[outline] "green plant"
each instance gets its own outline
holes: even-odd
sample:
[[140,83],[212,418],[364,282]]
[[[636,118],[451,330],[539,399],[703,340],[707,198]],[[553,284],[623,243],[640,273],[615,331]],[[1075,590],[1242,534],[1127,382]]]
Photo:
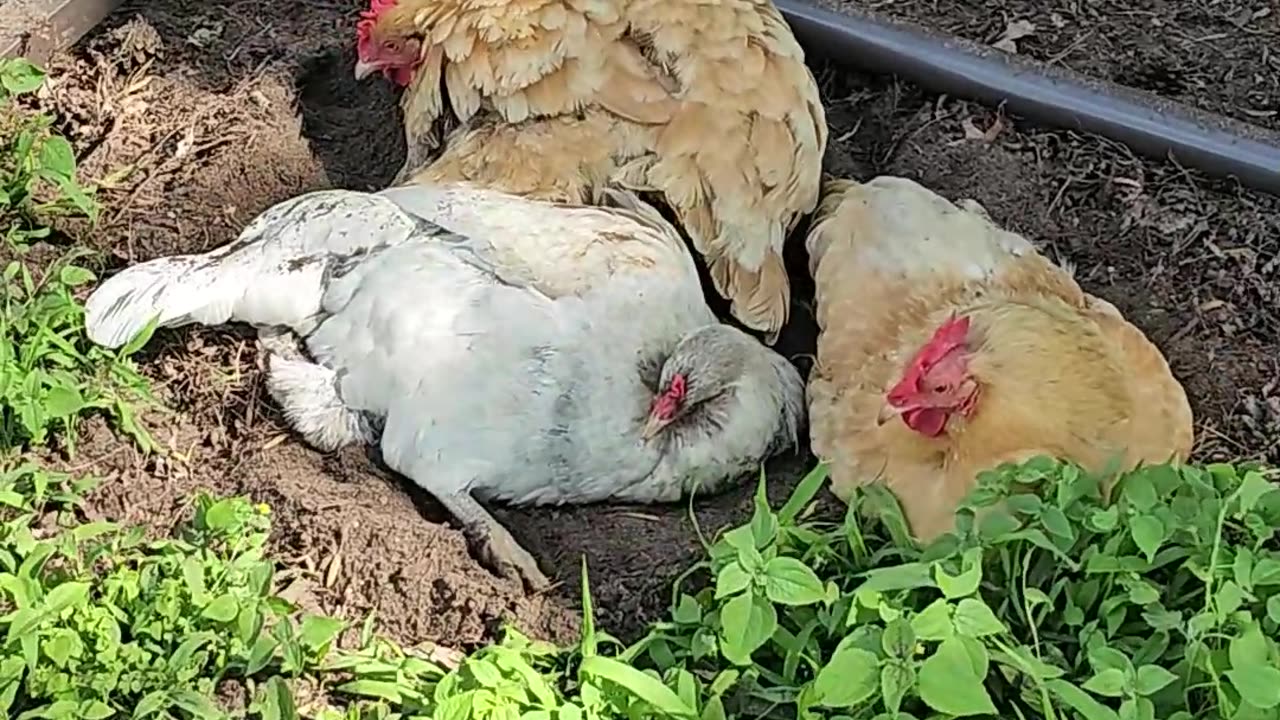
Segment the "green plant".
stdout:
[[[125,530],[110,522],[76,523],[71,515],[82,493],[94,484],[25,464],[0,474],[0,601],[8,612],[0,619],[0,707],[8,717],[97,719],[113,716],[227,718],[211,699],[222,678],[302,673],[326,655],[344,624],[335,619],[306,615],[295,624],[292,606],[271,594],[273,565],[263,554],[269,528],[267,509],[236,498],[217,500],[202,495],[196,499],[194,517],[177,538],[146,542],[140,529]],[[61,518],[54,531],[39,520],[45,517]]]
[[689,670],[712,686],[731,667],[739,673],[729,710],[753,717],[946,717],[977,716],[1152,720],[1280,717],[1280,553],[1274,535],[1280,524],[1280,490],[1260,469],[1215,465],[1205,468],[1162,466],[1143,468],[1120,477],[1113,505],[1103,500],[1098,481],[1074,466],[1040,458],[986,473],[957,518],[957,531],[922,549],[910,542],[901,512],[888,492],[872,486],[856,494],[841,526],[798,522],[821,482],[821,471],[806,479],[786,506],[774,514],[760,496],[751,523],[723,534],[703,567],[715,577],[714,585],[678,597],[671,622],[660,623],[645,643],[650,661],[665,673]]
[[0,288],[0,450],[12,449],[26,443],[44,444],[57,432],[69,450],[74,450],[78,418],[95,410],[106,412],[116,425],[147,450],[153,446],[149,435],[137,419],[135,405],[151,398],[147,383],[128,358],[147,342],[152,328],[148,327],[137,339],[114,352],[88,342],[84,334],[84,309],[73,295],[75,289],[95,279],[91,272],[73,263],[86,251],[75,250],[53,263],[37,278],[24,263],[14,260],[5,267]]
[[[108,412],[117,426],[148,450],[152,440],[138,422],[133,403],[150,398],[146,383],[127,359],[149,338],[150,330],[118,352],[109,352],[84,340],[82,307],[73,295],[75,289],[95,279],[92,273],[74,263],[89,252],[76,248],[39,271],[16,259],[5,265],[0,293],[0,452],[30,444],[45,444],[53,434],[61,434],[68,451],[74,451],[77,421],[83,414],[97,410]],[[10,245],[21,250],[30,241],[50,236],[47,220],[52,215],[79,213],[94,221],[98,211],[96,202],[75,180],[76,162],[68,140],[50,132],[51,118],[14,107],[12,98],[38,89],[45,79],[43,71],[21,58],[0,60],[0,220]]]
[[9,245],[19,247],[50,235],[47,218],[78,213],[96,222],[99,210],[91,188],[82,187],[76,179],[76,160],[71,144],[64,138],[51,132],[52,119],[44,114],[24,112],[13,106],[13,97],[33,92],[43,84],[45,76],[41,69],[21,58],[0,59],[0,216]]
[[571,648],[561,648],[528,638],[513,628],[507,628],[500,643],[481,648],[448,672],[420,653],[406,653],[387,641],[372,639],[371,625],[366,627],[362,651],[338,654],[320,667],[322,671],[348,674],[349,679],[334,687],[334,692],[368,700],[343,715],[334,710],[318,715],[319,720],[336,720],[340,717],[378,717],[393,708],[407,718],[442,720],[522,719],[531,720],[573,720],[588,718],[697,718],[691,675],[668,686],[654,670],[640,670],[633,665],[641,647],[625,648],[614,638],[595,627],[585,564],[583,568],[584,617],[581,639]]

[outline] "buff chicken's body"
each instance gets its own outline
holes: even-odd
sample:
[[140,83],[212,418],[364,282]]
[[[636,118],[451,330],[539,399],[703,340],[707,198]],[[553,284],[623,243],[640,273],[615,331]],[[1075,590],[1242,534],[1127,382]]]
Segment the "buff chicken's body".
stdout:
[[616,182],[632,190],[661,194],[707,263],[717,291],[730,300],[735,318],[773,339],[788,317],[790,287],[781,256],[784,239],[799,218],[816,207],[827,129],[817,85],[787,24],[770,0],[374,0],[358,27],[358,78],[378,70],[407,88],[401,101],[409,156],[395,182],[473,182],[543,200],[590,202],[605,183]]
[[1067,458],[1098,472],[1117,459],[1122,467],[1186,459],[1193,442],[1192,414],[1184,391],[1158,349],[1111,305],[1082,291],[1068,271],[1052,263],[1020,235],[997,227],[974,200],[954,204],[906,178],[880,177],[867,183],[828,181],[807,242],[816,289],[819,336],[816,366],[808,384],[813,452],[830,463],[833,492],[844,499],[859,485],[882,481],[897,496],[915,536],[925,542],[952,529],[954,511],[982,470],[1044,454]]

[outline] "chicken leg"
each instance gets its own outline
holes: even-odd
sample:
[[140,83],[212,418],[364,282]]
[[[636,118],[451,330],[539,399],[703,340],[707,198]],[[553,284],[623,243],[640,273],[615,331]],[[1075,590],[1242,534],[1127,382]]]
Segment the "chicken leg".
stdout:
[[519,544],[506,528],[495,518],[465,489],[454,493],[436,495],[438,499],[460,524],[475,553],[493,571],[503,577],[522,580],[530,591],[537,592],[547,589],[551,584],[549,580],[540,570],[534,557]]

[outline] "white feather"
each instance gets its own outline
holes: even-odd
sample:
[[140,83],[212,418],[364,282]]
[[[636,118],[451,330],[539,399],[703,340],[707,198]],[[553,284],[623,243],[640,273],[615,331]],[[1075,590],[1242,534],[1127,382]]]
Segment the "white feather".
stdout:
[[[378,433],[385,462],[442,498],[465,493],[523,503],[588,502],[607,499],[674,500],[697,484],[708,490],[755,468],[765,457],[795,441],[803,412],[803,386],[796,369],[775,353],[739,331],[720,326],[705,303],[691,258],[673,228],[634,195],[615,193],[611,209],[554,205],[472,188],[411,186],[370,194],[346,191],[312,193],[274,207],[255,220],[234,244],[207,254],[157,260],[125,270],[103,284],[88,302],[91,338],[106,345],[121,345],[157,313],[164,325],[237,321],[262,326],[285,325],[301,335],[315,363],[273,356],[269,389],[295,428],[319,448],[369,441]],[[713,327],[743,369],[716,432],[684,442],[647,442],[639,436],[653,396],[640,367],[668,356],[681,340]]]

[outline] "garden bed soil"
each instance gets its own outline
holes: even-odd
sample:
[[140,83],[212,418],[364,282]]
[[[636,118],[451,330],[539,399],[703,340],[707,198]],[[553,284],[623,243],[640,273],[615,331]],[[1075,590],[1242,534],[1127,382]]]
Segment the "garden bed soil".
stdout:
[[[298,443],[262,391],[260,359],[243,329],[192,329],[159,333],[140,360],[168,410],[149,414],[150,428],[168,453],[143,458],[96,421],[89,423],[72,468],[108,479],[88,504],[88,513],[167,530],[186,516],[192,492],[242,493],[272,506],[285,593],[307,607],[358,619],[376,609],[384,630],[403,642],[434,641],[465,649],[492,638],[506,619],[543,638],[567,640],[577,628],[579,565],[586,554],[598,618],[610,630],[627,637],[666,608],[671,580],[701,554],[698,536],[684,506],[497,510],[497,514],[563,584],[543,597],[530,598],[473,562],[461,536],[430,497],[376,466],[357,450],[325,456]],[[1118,305],[1169,354],[1174,371],[1187,385],[1198,419],[1200,459],[1258,457],[1280,462],[1280,338],[1280,201],[1164,164],[1142,161],[1114,143],[1078,134],[1025,126],[968,103],[938,98],[892,80],[819,67],[832,127],[828,171],[860,177],[886,172],[912,177],[953,198],[976,197],[995,217],[1073,263],[1084,286]],[[374,189],[387,183],[401,162],[403,144],[393,93],[381,80],[357,84],[352,76],[355,5],[350,2],[266,3],[151,0],[126,5],[75,50],[53,63],[54,80],[42,100],[83,155],[85,176],[102,184],[106,209],[99,229],[85,238],[119,266],[166,254],[207,250],[232,239],[256,213],[294,194],[331,186]],[[750,486],[697,504],[698,526],[706,534],[748,515]],[[782,345],[804,370],[813,342],[806,283],[799,281],[796,320]],[[810,460],[790,456],[772,464],[770,495],[782,499]]]
[[1280,130],[1280,5],[1264,0],[996,0],[832,0],[984,44],[997,44],[1027,57],[1142,90],[1274,130]]

